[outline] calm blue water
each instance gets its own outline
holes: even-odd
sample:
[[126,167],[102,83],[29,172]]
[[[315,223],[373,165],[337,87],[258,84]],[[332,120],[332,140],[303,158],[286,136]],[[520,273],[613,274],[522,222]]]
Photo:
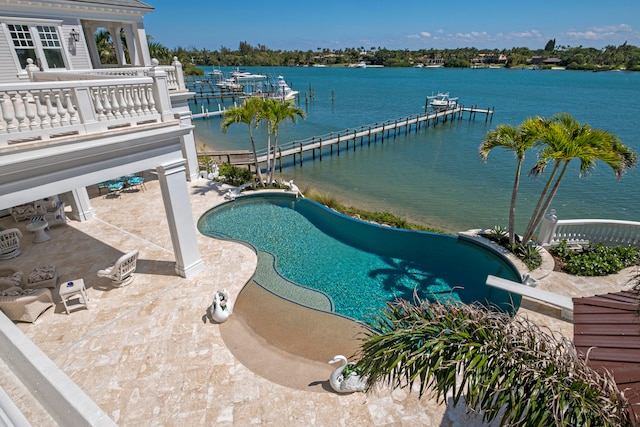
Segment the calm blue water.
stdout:
[[[487,124],[479,114],[474,121],[455,121],[376,144],[330,157],[326,154],[321,161],[306,160],[302,167],[289,165],[282,170],[284,178],[293,179],[302,190],[309,187],[334,195],[347,204],[378,211],[389,211],[413,221],[451,231],[507,224],[508,208],[516,163],[511,153],[493,151],[485,165],[478,159],[477,150],[487,132],[502,123],[518,125],[527,117],[539,115],[549,117],[558,112],[569,111],[578,121],[613,132],[627,145],[640,152],[640,133],[637,129],[638,101],[640,97],[640,73],[486,69],[302,68],[264,68],[248,69],[273,76],[282,74],[292,87],[302,93],[300,107],[306,111],[307,119],[294,124],[285,123],[280,126],[280,143],[398,118],[423,111],[426,96],[442,91],[458,97],[463,105],[495,106],[493,121]],[[606,165],[600,163],[592,175],[578,179],[578,168],[576,163],[565,177],[553,204],[560,218],[609,218],[640,221],[640,173],[637,167],[618,182]],[[195,120],[197,136],[210,147],[222,149],[250,149],[246,125],[233,125],[225,135],[220,130],[220,119]],[[517,209],[517,231],[523,231],[546,178],[534,180],[525,175],[536,160],[533,151],[526,160]],[[266,148],[266,137],[262,129],[256,131],[257,148]],[[315,96],[306,103],[312,89]]]
[[485,286],[486,277],[490,274],[517,281],[520,275],[502,258],[483,248],[452,236],[393,229],[369,224],[335,213],[316,203],[305,199],[296,200],[279,194],[251,195],[212,209],[199,220],[198,228],[203,234],[248,242],[259,250],[271,253],[277,258],[277,270],[291,281],[328,294],[332,299],[337,313],[359,320],[364,320],[384,306],[385,301],[401,298],[412,301],[415,289],[420,297],[444,301],[489,302],[508,311],[513,308],[508,294]]

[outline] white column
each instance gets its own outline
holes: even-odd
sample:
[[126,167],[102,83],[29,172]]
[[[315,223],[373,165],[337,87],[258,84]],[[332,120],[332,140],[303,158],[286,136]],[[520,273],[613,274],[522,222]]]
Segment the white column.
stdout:
[[538,243],[544,246],[548,246],[553,238],[558,220],[555,209],[551,209],[549,213],[546,214],[542,221],[538,238]]
[[142,62],[140,59],[139,45],[138,41],[135,36],[132,28],[132,24],[128,24],[123,26],[124,35],[126,44],[128,49],[130,64],[134,66],[143,66]]
[[196,233],[196,228],[190,206],[189,194],[186,179],[185,161],[181,160],[169,164],[165,164],[156,168],[158,175],[166,214],[176,260],[175,270],[178,275],[187,278],[191,277],[206,268],[200,256]]
[[[181,148],[183,157],[186,159],[186,167],[187,179],[190,181],[197,179],[199,174],[199,167],[197,155],[195,138],[193,128],[190,133],[185,135],[180,138],[181,142]],[[175,115],[179,115],[181,123],[186,126],[192,126],[192,115],[190,111],[181,111]]]
[[139,21],[131,25],[134,32],[134,37],[136,40],[138,47],[140,63],[135,65],[139,66],[151,66],[151,59],[148,47],[147,37],[143,22]]
[[91,205],[89,196],[85,187],[82,187],[60,195],[60,199],[65,202],[66,205],[71,206],[72,210],[69,216],[73,219],[82,222],[86,221],[94,217],[95,213]]

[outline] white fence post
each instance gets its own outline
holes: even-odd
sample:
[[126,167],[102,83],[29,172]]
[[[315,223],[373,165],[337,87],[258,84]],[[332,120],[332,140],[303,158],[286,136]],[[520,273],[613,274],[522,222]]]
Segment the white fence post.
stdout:
[[538,238],[539,243],[544,246],[549,245],[554,234],[558,219],[556,215],[556,211],[553,209],[544,216],[541,226],[540,231]]

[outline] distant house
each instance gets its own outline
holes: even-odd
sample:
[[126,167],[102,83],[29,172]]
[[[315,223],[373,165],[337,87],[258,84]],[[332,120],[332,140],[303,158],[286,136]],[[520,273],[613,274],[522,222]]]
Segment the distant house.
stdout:
[[444,58],[441,54],[437,54],[432,57],[433,56],[424,56],[423,59],[424,64],[434,66],[444,65]]
[[[195,95],[186,89],[181,64],[174,58],[173,64],[161,66],[150,57],[142,16],[154,11],[151,6],[136,0],[61,0],[18,1],[0,0],[3,6],[0,16],[0,211],[55,195],[70,207],[72,220],[90,221],[94,215],[86,187],[114,178],[151,170],[158,174],[176,257],[175,271],[178,275],[188,277],[204,269],[198,249],[194,222],[188,203],[189,196],[186,181],[196,178],[199,172],[188,100]],[[107,34],[113,41],[112,63],[103,63],[96,37]]]
[[549,58],[542,61],[543,64],[548,65],[557,66],[561,61],[561,59],[557,58]]
[[476,65],[481,64],[506,64],[507,60],[506,55],[502,54],[479,54],[478,57],[471,59],[471,63]]
[[541,65],[543,62],[543,58],[540,56],[532,56],[532,58],[527,62],[529,62],[533,65]]

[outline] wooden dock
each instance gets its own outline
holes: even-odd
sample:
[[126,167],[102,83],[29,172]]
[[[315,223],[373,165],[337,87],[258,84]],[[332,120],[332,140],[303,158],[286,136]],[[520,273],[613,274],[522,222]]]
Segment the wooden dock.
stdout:
[[[334,148],[338,156],[343,146],[346,151],[351,147],[355,151],[357,145],[363,146],[366,140],[367,144],[376,143],[379,139],[382,144],[385,140],[391,138],[395,139],[398,134],[406,135],[412,131],[418,132],[422,127],[435,126],[439,123],[456,120],[462,120],[464,115],[468,116],[469,121],[476,118],[477,114],[485,115],[485,122],[493,119],[494,107],[483,109],[475,107],[465,107],[460,105],[450,108],[437,111],[429,111],[407,117],[369,125],[364,125],[357,128],[334,132],[320,136],[316,136],[299,141],[293,141],[279,145],[275,157],[281,172],[283,159],[291,157],[293,163],[302,166],[305,154],[311,151],[312,160],[315,160],[317,155],[321,161],[325,150],[329,147],[329,154],[333,156]],[[242,153],[236,152],[217,152],[197,153],[201,155],[214,156],[218,159],[226,159],[228,163],[236,165],[247,165],[250,170],[255,161],[250,153],[243,151]],[[256,152],[259,163],[265,163],[267,159],[267,149]]]

